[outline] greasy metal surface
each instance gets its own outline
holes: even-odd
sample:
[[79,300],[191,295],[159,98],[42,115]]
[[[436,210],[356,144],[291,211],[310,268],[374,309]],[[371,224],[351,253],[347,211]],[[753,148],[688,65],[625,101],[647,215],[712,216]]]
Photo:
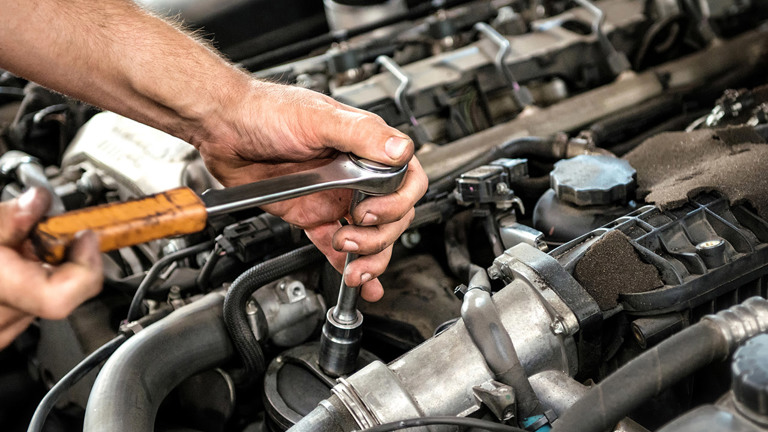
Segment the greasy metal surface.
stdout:
[[396,191],[404,179],[407,167],[386,167],[379,164],[382,168],[375,169],[372,161],[365,161],[349,154],[341,153],[331,162],[319,168],[220,190],[209,190],[201,196],[210,216],[247,209],[302,196],[312,193],[335,188],[346,188],[358,190],[371,195],[382,195]]
[[67,249],[74,240],[77,233],[86,229],[96,232],[99,238],[101,251],[109,251],[161,238],[198,232],[205,228],[207,218],[205,208],[199,197],[190,188],[178,188],[163,193],[136,200],[115,204],[108,204],[69,212],[43,220],[34,229],[31,236],[37,255],[46,262],[57,263],[64,259]]
[[[682,59],[673,61],[640,74],[627,76],[608,85],[575,96],[555,105],[491,128],[424,153],[418,155],[430,181],[435,181],[486,152],[491,148],[516,137],[529,136],[547,136],[560,131],[576,130],[599,119],[649,100],[671,89],[700,87],[736,68],[753,66],[764,59],[768,40],[768,29],[749,31],[743,35]],[[668,78],[666,86],[659,81],[660,75]]]
[[[380,418],[397,419],[397,413],[392,413],[387,407],[398,406],[406,412],[421,412],[424,416],[441,415],[454,415],[465,416],[479,410],[479,404],[472,391],[472,387],[494,378],[479,350],[475,347],[463,321],[459,320],[456,324],[389,364],[387,373],[373,371],[384,366],[375,364],[349,377],[347,381],[372,415]],[[501,316],[501,320],[517,350],[521,362],[529,375],[548,369],[575,371],[576,358],[572,339],[566,334],[555,334],[551,328],[555,316],[553,309],[539,292],[540,288],[530,285],[526,280],[516,280],[493,296],[493,300]],[[446,430],[443,426],[435,430]]]

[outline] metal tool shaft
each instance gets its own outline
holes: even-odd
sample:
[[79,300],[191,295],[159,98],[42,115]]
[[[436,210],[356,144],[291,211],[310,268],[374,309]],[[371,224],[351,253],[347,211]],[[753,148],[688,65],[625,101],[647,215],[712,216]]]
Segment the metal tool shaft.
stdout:
[[[345,283],[344,276],[347,268],[351,262],[358,258],[358,253],[347,253],[344,270],[341,281],[337,304],[328,311],[322,333],[319,360],[319,366],[328,374],[334,376],[349,374],[355,370],[359,353],[363,318],[362,314],[358,311],[357,306],[361,286],[350,286]],[[364,193],[356,189],[350,207],[350,215],[356,207],[366,196]]]
[[208,190],[201,197],[206,207],[209,217],[242,210],[302,196],[312,193],[337,188],[349,188],[362,191],[370,195],[382,195],[396,191],[403,181],[407,166],[399,167],[391,167],[346,153],[341,153],[332,162],[319,168],[244,185],[231,187],[219,190]]

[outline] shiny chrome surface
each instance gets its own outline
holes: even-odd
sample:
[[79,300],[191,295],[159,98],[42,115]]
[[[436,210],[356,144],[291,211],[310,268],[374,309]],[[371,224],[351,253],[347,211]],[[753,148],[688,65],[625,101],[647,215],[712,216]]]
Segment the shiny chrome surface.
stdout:
[[389,167],[348,154],[341,153],[329,164],[315,169],[224,189],[206,191],[201,197],[207,208],[209,217],[242,210],[302,196],[321,191],[337,188],[345,188],[358,190],[370,195],[384,195],[396,191],[403,182],[407,166],[399,167]]

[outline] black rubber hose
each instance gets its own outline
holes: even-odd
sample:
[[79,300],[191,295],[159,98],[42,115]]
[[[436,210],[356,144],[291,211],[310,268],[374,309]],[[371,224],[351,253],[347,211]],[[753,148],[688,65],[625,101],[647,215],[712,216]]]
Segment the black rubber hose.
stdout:
[[61,396],[65,393],[76,383],[113,354],[129,337],[125,334],[119,334],[109,342],[103,345],[84,359],[59,380],[46,394],[37,407],[28,428],[28,432],[38,432],[42,431],[48,415],[58,401]]
[[262,350],[249,325],[246,313],[247,303],[256,289],[320,260],[324,257],[314,245],[307,245],[254,266],[242,274],[233,282],[228,291],[224,302],[223,313],[227,330],[245,366],[245,373],[247,377],[256,377],[265,371],[266,365]]
[[232,358],[234,351],[222,318],[223,294],[214,292],[195,302],[178,309],[160,321],[140,332],[121,346],[105,364],[95,382],[87,404],[84,427],[84,432],[133,432],[154,430],[155,419],[158,408],[170,391],[187,378],[201,372],[223,364]]
[[566,411],[555,421],[551,432],[602,432],[610,428],[642,404],[676,382],[715,360],[724,358],[729,352],[728,344],[720,330],[705,322],[701,322],[678,333],[632,360],[594,387]]
[[682,102],[677,95],[663,95],[594,123],[589,128],[596,147],[608,148],[619,143],[626,141],[652,127],[682,112]]
[[141,314],[141,304],[150,288],[165,268],[172,263],[195,255],[209,249],[213,246],[213,241],[209,241],[174,252],[163,257],[154,264],[142,281],[132,299],[127,316],[127,321],[130,322],[137,320]]
[[527,430],[486,420],[464,417],[438,416],[427,417],[408,419],[384,424],[361,430],[361,432],[386,432],[399,431],[405,429],[425,426],[430,425],[447,425],[458,426],[462,428],[467,428],[497,432],[525,432]]
[[470,279],[470,269],[472,264],[469,249],[467,243],[467,233],[473,216],[471,211],[466,211],[451,218],[446,222],[444,239],[447,262],[449,267],[456,277],[463,283],[468,283]]
[[470,162],[457,167],[443,177],[431,183],[426,197],[435,197],[449,191],[454,187],[456,178],[463,173],[480,166],[488,164],[493,161],[500,158],[512,158],[527,155],[558,159],[564,156],[560,152],[560,146],[556,146],[556,137],[542,137],[530,136],[514,138],[492,148],[480,157],[474,159]]
[[197,287],[205,292],[208,291],[208,285],[215,266],[223,255],[224,250],[217,242],[201,269],[196,279],[196,283]]

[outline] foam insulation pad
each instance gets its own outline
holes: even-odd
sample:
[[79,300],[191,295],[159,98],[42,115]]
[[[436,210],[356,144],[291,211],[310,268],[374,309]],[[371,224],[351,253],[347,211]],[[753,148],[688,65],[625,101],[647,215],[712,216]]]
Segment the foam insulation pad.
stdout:
[[626,293],[640,293],[649,291],[659,288],[664,285],[655,266],[643,262],[627,236],[619,230],[613,230],[605,234],[589,248],[577,264],[574,270],[574,277],[595,300],[602,311],[617,307],[619,294]]
[[764,218],[768,218],[768,146],[763,138],[750,127],[735,127],[726,129],[663,133],[647,140],[624,157],[637,171],[638,196],[662,209],[675,208],[702,192],[716,191],[727,197],[733,205],[748,202]]

